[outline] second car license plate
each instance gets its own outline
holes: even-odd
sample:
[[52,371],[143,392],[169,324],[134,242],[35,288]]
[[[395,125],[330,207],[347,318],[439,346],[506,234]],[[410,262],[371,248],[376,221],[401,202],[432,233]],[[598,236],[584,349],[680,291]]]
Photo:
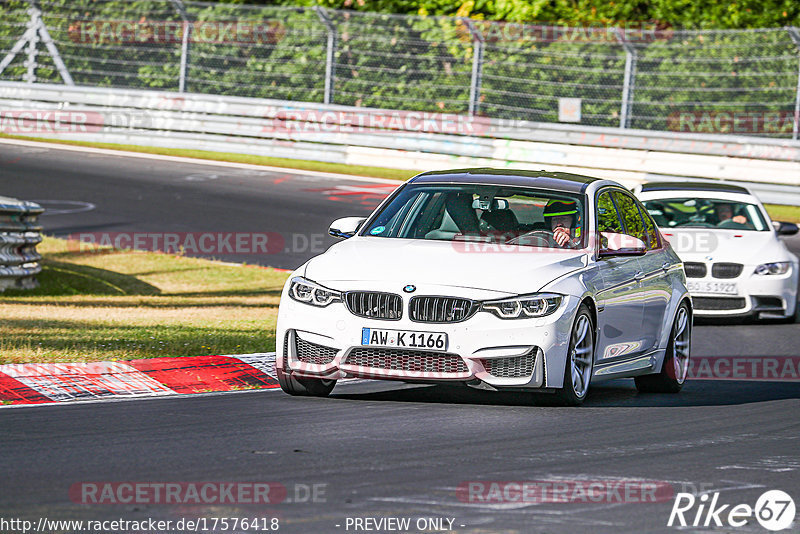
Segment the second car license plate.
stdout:
[[448,339],[446,333],[425,332],[392,330],[369,328],[362,328],[362,333],[361,346],[380,346],[391,347],[424,349],[438,351],[443,351],[447,350]]
[[700,281],[687,281],[687,287],[690,293],[724,294],[725,295],[737,295],[738,291],[737,284],[730,282]]

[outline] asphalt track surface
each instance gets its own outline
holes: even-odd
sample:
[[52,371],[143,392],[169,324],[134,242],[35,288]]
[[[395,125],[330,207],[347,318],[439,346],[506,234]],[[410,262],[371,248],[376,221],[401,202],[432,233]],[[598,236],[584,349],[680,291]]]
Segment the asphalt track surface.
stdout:
[[[441,517],[453,519],[456,532],[675,532],[666,525],[674,499],[651,503],[489,503],[459,499],[456,489],[469,481],[652,481],[669,483],[674,492],[720,491],[719,504],[751,504],[767,489],[784,489],[800,503],[800,382],[690,381],[679,395],[638,395],[629,379],[594,386],[583,408],[548,407],[545,397],[493,393],[450,387],[368,382],[337,386],[330,399],[291,398],[278,391],[268,391],[0,409],[0,518],[55,519],[172,519],[204,517],[281,517],[281,532],[346,532],[346,518]],[[0,194],[33,200],[62,201],[78,201],[96,206],[81,213],[52,213],[42,218],[47,232],[59,235],[103,231],[195,232],[200,231],[265,231],[301,235],[322,234],[335,217],[367,213],[382,195],[363,182],[105,156],[0,145]],[[284,502],[272,505],[90,505],[73,503],[68,496],[71,484],[90,481],[103,482],[278,482],[289,488],[292,501],[295,485],[324,484],[324,494],[316,502]],[[796,356],[800,340],[798,325],[716,324],[695,327],[692,356]],[[314,253],[299,246],[266,258],[223,257],[292,269]],[[752,519],[745,527],[687,529],[704,532],[768,532]]]

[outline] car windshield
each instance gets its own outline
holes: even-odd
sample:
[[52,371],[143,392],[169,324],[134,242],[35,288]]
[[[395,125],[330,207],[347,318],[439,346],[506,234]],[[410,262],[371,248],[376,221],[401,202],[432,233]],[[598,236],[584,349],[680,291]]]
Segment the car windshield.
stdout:
[[582,196],[558,191],[480,184],[411,184],[404,187],[362,230],[361,235],[385,238],[417,239],[447,241],[476,241],[551,248],[584,248],[584,204]]
[[708,228],[721,228],[746,231],[768,231],[768,226],[756,204],[720,199],[690,198],[667,198],[642,201],[649,213],[661,228],[685,227]]

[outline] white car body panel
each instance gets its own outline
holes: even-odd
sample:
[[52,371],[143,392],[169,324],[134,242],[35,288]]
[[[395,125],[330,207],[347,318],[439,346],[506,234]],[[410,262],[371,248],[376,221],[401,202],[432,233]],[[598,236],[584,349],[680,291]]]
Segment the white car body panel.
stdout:
[[[642,201],[675,198],[711,199],[756,204],[769,228],[764,231],[717,228],[661,227],[662,234],[671,242],[673,248],[684,262],[691,262],[705,265],[706,274],[702,277],[693,277],[687,268],[687,280],[692,296],[698,298],[735,298],[744,299],[743,306],[728,310],[706,309],[701,299],[695,307],[695,315],[713,317],[762,315],[789,318],[795,316],[797,299],[799,267],[798,257],[792,254],[777,234],[767,213],[758,198],[751,194],[720,191],[702,191],[681,189],[681,184],[677,182],[672,190],[637,192],[637,197]],[[743,265],[741,274],[734,278],[715,278],[712,271],[714,263],[731,263]],[[786,262],[792,265],[787,273],[779,275],[756,275],[755,270],[760,264]],[[720,292],[721,284],[735,284],[736,293],[728,294]],[[766,306],[764,297],[780,299],[780,306]]]
[[[677,310],[682,301],[691,305],[680,261],[668,244],[639,257],[597,258],[596,239],[587,239],[587,249],[534,250],[530,247],[509,246],[495,252],[466,253],[452,241],[391,238],[357,235],[332,246],[327,252],[308,261],[291,275],[282,293],[277,326],[277,367],[296,376],[327,379],[354,377],[402,380],[416,382],[463,382],[491,389],[552,389],[562,388],[571,332],[580,304],[585,301],[593,311],[597,340],[592,381],[660,372]],[[466,362],[466,372],[417,372],[392,369],[361,368],[347,364],[350,354],[362,348],[363,328],[391,330],[446,333],[449,341],[445,352]],[[417,296],[443,296],[483,301],[536,293],[545,292],[565,295],[556,312],[540,318],[502,319],[487,311],[478,311],[462,322],[438,323],[414,322],[408,312],[410,299]],[[319,307],[297,301],[288,294],[293,277],[302,277],[330,290],[342,292],[367,291],[401,296],[404,313],[400,319],[374,319],[355,315],[344,301]],[[487,371],[486,361],[519,356],[536,353],[534,371],[526,376],[497,377]],[[586,229],[596,228],[594,209],[595,192],[604,187],[629,193],[613,181],[590,179],[585,191],[587,202]],[[322,364],[300,359],[299,353],[306,342],[336,351]],[[405,286],[414,284],[414,293],[404,292]]]

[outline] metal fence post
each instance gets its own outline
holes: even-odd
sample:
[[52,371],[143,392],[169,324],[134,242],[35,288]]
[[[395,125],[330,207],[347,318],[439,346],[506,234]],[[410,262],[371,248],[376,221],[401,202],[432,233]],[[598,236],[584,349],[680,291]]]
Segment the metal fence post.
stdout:
[[800,130],[800,32],[797,27],[788,27],[787,30],[791,38],[798,49],[798,75],[796,89],[796,94],[794,110],[792,139],[797,141]]
[[181,52],[180,65],[179,70],[178,91],[182,93],[186,91],[187,74],[189,55],[189,46],[192,27],[189,17],[182,0],[172,0],[172,1],[180,15],[183,22],[182,27]]
[[24,64],[28,69],[23,79],[28,83],[35,83],[36,79],[37,59],[38,52],[37,45],[39,41],[39,36],[38,29],[40,25],[40,12],[35,8],[30,8],[28,11],[31,17],[27,24],[28,28],[33,29],[28,40],[27,47],[27,59]]
[[626,55],[621,108],[620,113],[620,128],[628,128],[630,123],[630,119],[634,97],[634,92],[637,56],[636,50],[625,38],[624,34],[618,27],[613,30],[619,42],[624,48]]
[[320,20],[326,27],[328,35],[327,40],[326,66],[325,79],[324,97],[323,104],[332,104],[334,99],[335,65],[335,58],[337,43],[337,31],[335,26],[324,8],[320,6],[315,6],[315,10]]
[[463,17],[462,21],[464,21],[468,27],[473,41],[473,59],[470,86],[468,109],[469,115],[474,115],[479,112],[482,77],[483,58],[484,44],[485,40],[483,35],[478,30],[471,19]]

